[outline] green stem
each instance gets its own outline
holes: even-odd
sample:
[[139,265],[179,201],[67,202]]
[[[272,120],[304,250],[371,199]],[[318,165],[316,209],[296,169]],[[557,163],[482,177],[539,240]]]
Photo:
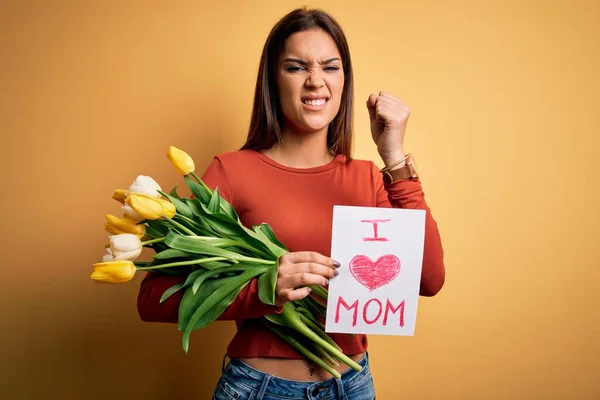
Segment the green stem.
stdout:
[[340,364],[328,353],[322,348],[316,345],[316,349],[319,354],[320,354],[321,358],[325,360],[328,364],[335,368],[336,366],[337,368]]
[[139,270],[153,270],[171,267],[190,265],[199,264],[216,261],[224,261],[229,259],[223,257],[211,257],[213,258],[208,258],[193,260],[184,261],[169,263],[162,264],[150,267],[139,267],[135,269]]
[[312,314],[317,315],[323,318],[326,318],[326,307],[321,303],[314,298],[309,295],[303,299],[305,302],[306,308],[310,310]]
[[191,172],[192,177],[196,179],[197,182],[201,185],[208,191],[211,196],[213,192],[213,190],[208,187],[195,173],[196,172]]
[[313,293],[322,299],[326,302],[327,302],[328,298],[328,292],[326,289],[319,285],[310,285],[310,289],[311,288]]
[[165,240],[165,237],[161,237],[163,238],[158,238],[146,241],[141,242],[141,245],[144,246],[150,244],[157,243],[161,242]]
[[197,234],[186,227],[170,218],[166,217],[165,216],[165,220],[172,224],[176,227],[189,235],[194,236]]
[[235,256],[235,260],[242,261],[247,261],[252,263],[263,264],[267,264],[271,265],[277,263],[274,261],[270,260],[266,260],[250,257],[240,255],[236,257]]
[[[283,317],[285,318],[290,326],[306,337],[322,347],[340,361],[351,367],[353,369],[357,371],[361,371],[362,367],[335,347],[330,344],[324,339],[314,332],[298,318],[288,315]],[[284,308],[283,315],[287,312]]]
[[301,313],[307,318],[315,324],[323,331],[325,331],[325,325],[316,318],[307,308],[303,307],[297,307],[296,310],[297,312]]
[[333,376],[337,379],[341,379],[341,374],[320,358],[305,347],[297,340],[290,335],[286,333],[280,328],[263,320],[262,322],[272,331],[298,351],[310,360],[319,366],[326,370]]
[[298,314],[302,322],[308,326],[312,331],[316,333],[322,338],[337,349],[341,351],[341,349],[339,346],[331,337],[312,321],[304,315],[303,314],[299,312]]
[[196,221],[190,218],[180,214],[176,214],[177,217],[182,219],[198,228],[204,230],[202,231],[206,231],[206,228],[202,225]]

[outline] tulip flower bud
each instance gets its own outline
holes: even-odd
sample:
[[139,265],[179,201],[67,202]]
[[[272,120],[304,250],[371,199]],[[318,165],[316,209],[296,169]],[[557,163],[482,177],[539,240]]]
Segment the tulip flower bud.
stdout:
[[122,207],[123,212],[126,219],[129,219],[137,223],[145,219],[139,215],[136,211],[127,204],[124,204]]
[[176,213],[176,208],[170,201],[163,199],[159,199],[160,203],[162,204],[163,210],[163,216],[164,216],[168,218],[172,218]]
[[143,194],[155,198],[160,198],[161,194],[157,191],[162,190],[159,184],[153,179],[149,176],[139,175],[129,188],[127,195],[132,194],[130,193]]
[[183,175],[187,175],[195,171],[195,165],[193,159],[185,152],[173,146],[170,146],[167,156],[176,169]]
[[141,238],[145,235],[146,228],[145,225],[136,224],[136,221],[128,218],[119,218],[110,214],[106,215],[107,222],[105,225],[105,229],[110,233],[116,235],[120,234],[127,233],[133,234]]
[[105,247],[105,254],[102,259],[103,262],[114,261],[114,257],[110,248],[111,247],[107,247],[106,249]]
[[[163,215],[163,207],[161,202],[154,198],[146,195],[141,194],[131,193],[126,200],[126,204],[138,215],[143,219],[154,220],[161,218]],[[124,208],[127,216],[129,217],[128,213],[127,215],[128,210]]]
[[110,261],[93,264],[94,270],[90,277],[95,281],[101,283],[124,283],[129,281],[134,277],[136,270],[135,266],[132,261],[124,260],[119,261]]
[[126,194],[127,191],[123,189],[115,189],[112,198],[118,201],[122,204],[124,204],[125,199],[127,195]]
[[126,233],[112,236],[109,237],[110,245],[110,249],[115,261],[120,260],[134,260],[140,255],[142,251],[142,247],[140,239],[135,235]]

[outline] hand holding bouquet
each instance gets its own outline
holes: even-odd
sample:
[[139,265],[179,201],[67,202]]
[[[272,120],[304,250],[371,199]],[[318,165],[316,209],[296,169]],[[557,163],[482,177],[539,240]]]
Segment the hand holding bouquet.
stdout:
[[[259,299],[266,304],[275,306],[275,295],[280,257],[288,252],[267,223],[248,228],[243,225],[233,207],[219,195],[218,188],[211,190],[195,173],[194,162],[187,153],[171,146],[167,157],[183,177],[194,198],[181,198],[175,188],[168,193],[164,192],[158,183],[148,176],[139,176],[127,190],[116,189],[112,197],[122,204],[123,218],[108,214],[105,228],[111,235],[102,262],[96,263],[91,277],[95,282],[122,283],[130,281],[137,271],[151,271],[182,276],[182,282],[170,288],[162,295],[161,302],[181,289],[185,291],[179,308],[178,327],[183,333],[183,348],[187,354],[191,332],[205,327],[217,319],[234,300],[243,288],[254,278],[258,278]],[[266,315],[260,318],[262,323],[311,361],[327,370],[338,379],[340,375],[333,367],[340,361],[360,372],[361,366],[343,354],[337,344],[323,331],[327,297],[326,288],[311,284],[312,294],[300,300],[284,303],[282,312]],[[155,251],[150,262],[136,261],[145,246]]]

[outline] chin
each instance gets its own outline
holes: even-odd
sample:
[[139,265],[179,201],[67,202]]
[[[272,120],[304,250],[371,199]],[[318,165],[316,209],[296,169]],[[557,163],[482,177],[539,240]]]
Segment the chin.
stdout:
[[320,132],[323,130],[327,130],[330,123],[331,122],[322,122],[324,123],[308,124],[303,124],[299,125],[299,126],[303,132],[304,131],[314,133]]

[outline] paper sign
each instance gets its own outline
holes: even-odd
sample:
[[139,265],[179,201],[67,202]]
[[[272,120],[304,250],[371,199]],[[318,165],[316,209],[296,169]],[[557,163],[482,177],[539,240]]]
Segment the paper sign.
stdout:
[[341,263],[338,276],[330,280],[326,324],[326,332],[394,335],[414,335],[423,256],[425,224],[425,211],[390,208],[335,206],[333,216],[332,248],[331,257]]

